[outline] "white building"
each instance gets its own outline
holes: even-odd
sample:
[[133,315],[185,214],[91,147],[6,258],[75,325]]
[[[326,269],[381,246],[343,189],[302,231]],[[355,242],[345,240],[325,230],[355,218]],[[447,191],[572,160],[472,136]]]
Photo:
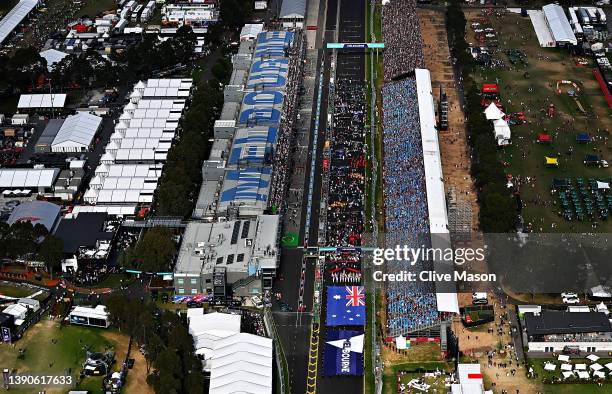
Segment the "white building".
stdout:
[[69,320],[71,324],[91,326],[104,328],[108,328],[110,325],[110,316],[104,305],[99,305],[94,308],[78,306],[71,311],[69,315]]
[[564,12],[563,7],[556,4],[549,4],[542,7],[542,9],[546,23],[557,46],[573,45],[577,45],[577,40],[567,17]]
[[281,9],[279,14],[279,18],[282,22],[283,28],[303,28],[306,10],[306,0],[282,0],[282,4]]
[[528,351],[538,353],[562,352],[566,348],[576,349],[582,352],[612,352],[612,326],[605,313],[599,312],[580,312],[548,311],[544,310],[540,313],[525,312],[524,317]]
[[269,394],[273,393],[273,344],[272,339],[245,333],[238,333],[215,342],[214,352],[210,361],[211,367],[209,393],[214,394],[237,393],[236,392]]
[[102,122],[102,118],[88,113],[81,112],[77,114],[67,117],[51,144],[51,152],[72,153],[87,152],[93,141],[94,137],[101,127]]
[[459,383],[451,384],[451,394],[475,394],[492,393],[492,391],[484,391],[483,377],[480,364],[458,364],[457,369],[457,375]]

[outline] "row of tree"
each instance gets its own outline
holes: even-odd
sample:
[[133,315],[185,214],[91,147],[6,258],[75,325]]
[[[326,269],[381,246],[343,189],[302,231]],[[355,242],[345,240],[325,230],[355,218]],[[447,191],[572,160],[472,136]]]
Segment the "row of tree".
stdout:
[[206,81],[200,81],[194,94],[190,106],[185,115],[182,124],[182,128],[179,132],[179,140],[170,150],[156,197],[156,214],[189,217],[193,211],[199,192],[199,187],[202,181],[201,168],[202,162],[208,157],[210,146],[209,140],[213,137],[213,126],[220,113],[223,103],[223,87],[230,79],[232,67],[231,63],[227,58],[222,58],[213,65],[211,70],[214,78]]
[[471,172],[476,184],[480,208],[480,222],[481,228],[484,232],[495,233],[510,232],[514,230],[517,222],[517,210],[515,200],[506,185],[505,172],[500,160],[498,148],[492,132],[490,123],[486,120],[481,107],[481,99],[478,87],[472,77],[472,72],[475,66],[473,59],[468,51],[469,47],[465,39],[466,27],[466,19],[461,7],[462,0],[452,0],[447,9],[446,22],[449,44],[452,56],[462,79],[466,101],[467,130],[472,152],[472,163]]
[[177,250],[177,245],[173,238],[173,234],[170,229],[163,227],[153,227],[147,230],[143,237],[137,242],[135,246],[126,248],[120,255],[119,260],[120,265],[124,268],[141,270],[147,272],[167,272],[171,270],[171,263]]
[[60,238],[48,233],[46,227],[41,224],[32,225],[30,222],[22,221],[18,221],[10,225],[5,222],[0,222],[0,259],[32,261],[43,262],[49,271],[60,272],[63,255],[63,242]]
[[108,299],[106,304],[113,325],[126,334],[132,337],[134,341],[143,347],[147,366],[147,382],[158,394],[202,394],[204,390],[204,379],[201,362],[194,353],[193,340],[181,318],[175,313],[168,311],[159,311],[152,302],[147,302],[134,298],[130,299],[118,294],[113,294]]

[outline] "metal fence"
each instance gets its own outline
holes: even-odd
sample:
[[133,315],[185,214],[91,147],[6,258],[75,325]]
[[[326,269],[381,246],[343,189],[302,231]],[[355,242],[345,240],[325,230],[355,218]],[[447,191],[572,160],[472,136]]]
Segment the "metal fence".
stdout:
[[288,382],[289,378],[288,373],[288,366],[282,345],[271,310],[269,308],[265,308],[263,317],[264,323],[268,336],[272,338],[274,346],[276,366],[279,379],[279,392],[283,394],[289,394],[290,392]]

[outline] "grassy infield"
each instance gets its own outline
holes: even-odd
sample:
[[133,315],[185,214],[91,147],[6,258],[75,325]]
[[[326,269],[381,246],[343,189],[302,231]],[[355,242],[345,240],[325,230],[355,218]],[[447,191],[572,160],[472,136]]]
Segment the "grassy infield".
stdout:
[[[509,174],[536,177],[537,181],[535,187],[524,187],[521,191],[524,202],[539,196],[550,200],[550,190],[553,178],[600,177],[611,178],[612,170],[584,166],[583,159],[586,154],[593,154],[593,148],[601,149],[602,153],[596,152],[605,159],[610,160],[610,150],[601,142],[582,145],[575,143],[575,132],[587,132],[592,136],[610,136],[603,130],[610,127],[610,117],[612,113],[608,108],[592,73],[591,66],[578,67],[566,51],[539,47],[529,19],[515,15],[506,17],[502,20],[492,19],[493,24],[500,37],[500,51],[509,48],[522,48],[527,54],[529,79],[523,78],[524,68],[512,71],[504,70],[484,70],[475,72],[475,81],[495,83],[498,78],[502,98],[507,112],[521,111],[520,101],[550,99],[555,105],[556,109],[575,118],[572,124],[572,131],[559,132],[551,145],[537,144],[535,140],[538,134],[544,132],[555,135],[555,128],[563,126],[563,120],[559,115],[552,118],[546,118],[541,126],[536,125],[536,115],[541,106],[535,104],[531,106],[531,114],[527,114],[527,119],[534,123],[511,128],[513,145],[504,149],[500,155],[502,160],[511,164],[506,168]],[[570,232],[591,231],[590,220],[567,222],[557,215],[558,206],[551,206],[544,208],[529,203],[523,213],[526,222],[532,222],[539,227],[542,220],[543,232]],[[562,95],[556,95],[554,91],[557,80],[571,80],[580,86],[579,100],[587,112],[598,114],[599,118],[588,118],[580,113],[576,104],[567,94],[567,84],[562,90]],[[544,168],[544,156],[554,156],[561,152],[559,168]],[[600,223],[598,231],[609,233],[612,229],[612,219]],[[524,42],[521,38],[512,36],[515,31],[527,31],[534,37]],[[516,94],[512,99],[512,103],[508,104],[509,93],[505,88],[509,83]],[[550,61],[537,61],[538,53],[550,57]],[[504,53],[496,55],[509,64],[507,57]],[[566,154],[570,146],[575,150],[571,156]],[[526,151],[526,158],[521,158],[521,150]],[[556,229],[551,229],[551,223],[556,223]]]
[[[60,323],[44,320],[27,330],[25,336],[17,342],[15,348],[5,344],[0,346],[0,364],[22,373],[28,372],[39,375],[61,375],[68,374],[68,369],[75,382],[87,355],[84,346],[99,352],[117,345],[103,336],[103,329],[68,325],[60,329]],[[78,385],[78,389],[89,390],[100,392],[102,377],[87,377]],[[24,393],[32,392],[32,388],[16,389],[11,387],[11,392]],[[20,347],[26,349],[24,359],[18,359]],[[58,340],[56,344],[52,344],[52,339]],[[54,392],[53,388],[50,392]]]

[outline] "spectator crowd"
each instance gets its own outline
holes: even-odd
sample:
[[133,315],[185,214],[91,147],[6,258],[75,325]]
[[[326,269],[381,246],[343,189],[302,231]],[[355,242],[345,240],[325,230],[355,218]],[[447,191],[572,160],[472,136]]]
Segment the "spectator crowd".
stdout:
[[[417,248],[430,243],[430,235],[420,122],[416,83],[412,75],[414,68],[424,68],[423,42],[419,26],[415,0],[391,0],[383,9],[383,37],[386,47],[384,61],[384,78],[386,82],[382,89],[383,111],[383,152],[384,207],[386,231],[385,242],[387,248],[399,245]],[[408,284],[401,282],[387,282],[387,331],[390,336],[401,335],[430,327],[440,322],[440,316],[437,309],[435,289],[431,283],[416,281]],[[416,273],[430,269],[431,262],[387,261],[388,272],[412,271]]]
[[385,45],[385,51],[383,63],[384,67],[384,80],[388,81],[413,72],[415,68],[424,68],[423,43],[417,13],[417,7],[416,0],[392,0],[382,8],[382,32]]
[[299,102],[299,94],[302,84],[304,73],[304,62],[305,52],[304,37],[299,30],[295,35],[291,46],[288,51],[289,61],[289,68],[287,80],[285,88],[285,99],[281,117],[284,121],[281,122],[278,139],[272,162],[274,168],[271,183],[269,204],[279,208],[283,208],[286,194],[288,190],[289,178],[293,165],[290,165],[290,160],[291,154],[296,152],[291,146],[295,138],[296,130],[295,126]]

